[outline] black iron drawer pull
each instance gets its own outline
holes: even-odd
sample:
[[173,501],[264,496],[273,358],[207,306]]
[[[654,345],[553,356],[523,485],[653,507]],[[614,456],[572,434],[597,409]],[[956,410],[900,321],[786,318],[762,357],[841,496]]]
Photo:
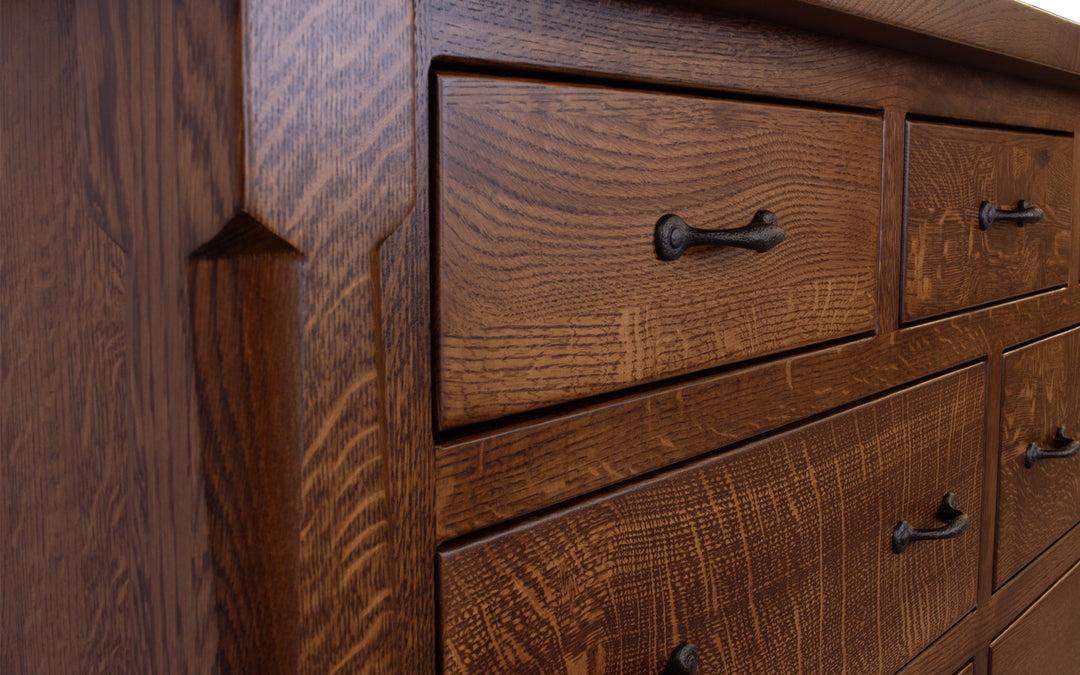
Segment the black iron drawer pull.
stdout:
[[1073,457],[1080,452],[1080,440],[1071,439],[1067,437],[1065,427],[1059,427],[1055,433],[1054,442],[1055,449],[1045,449],[1032,442],[1028,447],[1025,453],[1025,466],[1030,469],[1041,459],[1057,459]]
[[704,230],[691,227],[678,215],[668,214],[660,218],[655,229],[655,242],[656,254],[660,260],[671,261],[679,258],[689,248],[695,246],[723,246],[750,249],[760,252],[768,251],[782,241],[786,235],[785,231],[779,226],[776,215],[770,211],[760,209],[748,225],[728,230]]
[[958,497],[953,493],[948,493],[943,498],[936,517],[947,524],[943,527],[937,529],[921,530],[916,529],[904,520],[898,523],[893,532],[893,551],[898,554],[903,553],[912,542],[924,540],[936,540],[954,538],[963,533],[969,526],[970,520],[968,515],[958,510],[956,501]]
[[1044,213],[1042,209],[1030,205],[1026,200],[1022,200],[1017,203],[1016,209],[1009,211],[1001,211],[997,209],[989,202],[985,201],[981,204],[979,216],[980,228],[987,231],[995,222],[1002,220],[1015,222],[1018,227],[1026,224],[1039,222],[1043,219]]
[[676,648],[672,653],[665,667],[660,675],[697,675],[699,662],[698,659],[698,651],[695,645],[688,643],[683,643]]

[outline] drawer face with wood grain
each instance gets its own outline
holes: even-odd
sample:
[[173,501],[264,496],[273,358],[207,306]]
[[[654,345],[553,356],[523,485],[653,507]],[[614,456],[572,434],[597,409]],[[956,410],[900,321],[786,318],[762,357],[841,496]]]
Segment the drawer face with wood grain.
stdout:
[[[903,300],[903,320],[913,321],[1067,284],[1072,224],[1072,137],[971,127],[925,122],[908,122],[907,204],[905,211],[905,270]],[[980,215],[984,203],[999,217],[985,230]],[[1027,213],[1028,221],[1007,220],[1010,214]],[[1027,209],[1017,208],[1026,201]]]
[[1080,640],[1075,639],[1080,633],[1080,605],[1076,602],[1080,595],[1080,565],[1075,566],[991,644],[990,666],[989,671],[992,675],[1006,675],[1057,674],[1075,673],[1080,663]]
[[[464,76],[441,76],[438,81],[435,289],[437,418],[441,429],[483,420],[875,329],[879,237],[882,122],[872,115],[680,95]],[[748,226],[762,209],[773,213],[786,237],[767,252],[731,247],[697,246],[674,260],[659,260],[655,244],[657,222],[668,213],[678,215],[689,227],[717,230]]]
[[996,547],[995,586],[1003,584],[1080,520],[1080,455],[1073,454],[1080,445],[1071,445],[1062,438],[1056,438],[1058,429],[1063,428],[1065,438],[1080,439],[1080,329],[1074,329],[1007,353],[1004,358],[1004,373]]
[[[687,640],[700,648],[701,672],[801,672],[813,663],[815,672],[892,672],[975,607],[986,369],[980,364],[937,378],[776,437],[692,465],[508,531],[439,554],[443,660],[446,673],[659,673],[672,648]],[[920,529],[943,527],[936,517],[944,494],[952,492],[971,520],[967,530],[955,538],[914,542],[900,555],[891,550],[894,528],[903,520]]]

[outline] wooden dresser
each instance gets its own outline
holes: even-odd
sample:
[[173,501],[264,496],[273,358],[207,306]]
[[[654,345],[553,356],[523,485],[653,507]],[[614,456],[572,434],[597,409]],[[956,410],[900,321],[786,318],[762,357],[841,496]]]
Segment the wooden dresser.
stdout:
[[372,674],[1065,673],[1080,672],[1080,337],[1080,27],[1007,0],[703,0],[681,4],[642,0],[184,1],[154,9],[119,0],[52,2],[2,9],[4,71],[3,346],[0,670],[7,672],[342,672]]

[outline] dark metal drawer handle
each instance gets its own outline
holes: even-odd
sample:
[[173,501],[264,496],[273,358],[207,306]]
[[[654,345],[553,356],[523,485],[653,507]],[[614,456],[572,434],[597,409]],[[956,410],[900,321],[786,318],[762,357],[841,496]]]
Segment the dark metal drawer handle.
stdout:
[[1032,206],[1026,200],[1022,200],[1017,203],[1017,209],[1009,211],[999,211],[990,202],[985,201],[981,204],[979,216],[980,228],[987,231],[995,222],[1002,220],[1015,222],[1018,227],[1026,224],[1039,222],[1043,219],[1044,213],[1042,209]]
[[676,648],[672,653],[665,667],[660,675],[697,675],[699,662],[698,659],[698,651],[695,645],[688,643],[683,643]]
[[1045,449],[1032,442],[1028,447],[1025,453],[1025,466],[1030,469],[1041,459],[1057,459],[1073,457],[1080,452],[1080,440],[1071,439],[1067,437],[1065,427],[1059,427],[1056,432],[1054,440],[1055,449]]
[[893,551],[898,554],[903,553],[912,542],[923,540],[935,540],[955,538],[964,532],[971,522],[968,515],[958,510],[956,501],[958,497],[953,493],[949,493],[944,496],[936,518],[947,523],[943,528],[924,530],[918,530],[905,521],[901,521],[895,528],[893,534]]
[[737,228],[725,230],[704,230],[691,227],[678,215],[668,214],[660,218],[655,229],[655,242],[656,254],[660,260],[671,261],[679,258],[689,247],[706,245],[743,248],[763,252],[770,250],[785,238],[786,233],[779,225],[775,214],[767,210],[759,210],[749,225]]

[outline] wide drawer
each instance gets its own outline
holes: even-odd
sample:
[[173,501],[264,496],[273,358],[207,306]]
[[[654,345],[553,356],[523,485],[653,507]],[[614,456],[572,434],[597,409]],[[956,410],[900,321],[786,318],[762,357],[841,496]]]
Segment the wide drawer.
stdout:
[[1075,566],[991,644],[990,665],[989,671],[992,675],[1073,674],[1080,670],[1080,640],[1076,639],[1080,632],[1080,605],[1076,602],[1080,595],[1080,566]]
[[997,523],[995,584],[1000,586],[1080,520],[1080,456],[1039,458],[1039,451],[1032,448],[1033,462],[1027,458],[1031,445],[1059,453],[1069,445],[1055,438],[1058,428],[1064,428],[1066,437],[1080,438],[1080,329],[1074,329],[1005,354]]
[[[693,465],[571,509],[440,554],[439,575],[444,668],[447,673],[658,673],[673,647],[687,640],[699,646],[703,672],[890,672],[904,663],[974,607],[976,595],[985,367],[976,365],[816,422],[801,429]],[[935,516],[944,494],[952,492],[971,519],[967,531],[953,539],[915,542],[901,555],[891,550],[894,529],[902,519],[919,528],[941,527]]]
[[[922,122],[909,122],[905,237],[906,241],[903,304],[903,320],[911,321],[1013,297],[1067,283],[1072,222],[1072,141],[1070,137]],[[1042,211],[1041,221],[1018,226],[1017,221],[999,219],[985,231],[979,215],[985,202],[998,211],[1015,212],[1021,200]]]
[[[708,367],[868,331],[875,327],[882,133],[879,116],[691,96],[463,76],[438,77],[435,311],[438,420],[441,428],[484,420]],[[726,247],[693,247],[677,260],[659,260],[654,239],[659,219],[675,213],[693,228],[726,229],[748,225],[759,210],[771,210],[787,237],[768,252]]]

